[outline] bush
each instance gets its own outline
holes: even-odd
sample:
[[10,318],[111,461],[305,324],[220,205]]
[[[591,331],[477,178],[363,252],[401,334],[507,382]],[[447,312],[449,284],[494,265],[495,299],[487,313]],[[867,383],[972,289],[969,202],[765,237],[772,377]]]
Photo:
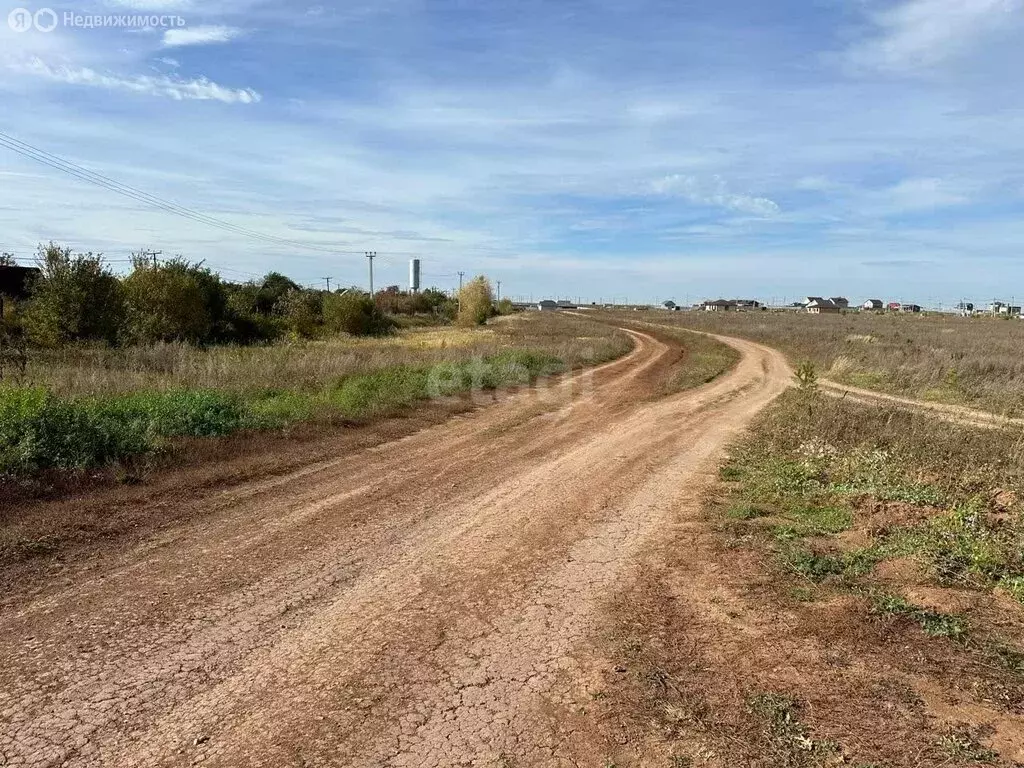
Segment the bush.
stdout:
[[100,411],[55,398],[43,389],[0,389],[0,473],[17,474],[50,467],[67,468],[85,468],[121,457],[144,452],[152,447],[144,425],[137,422],[124,422],[104,416]]
[[128,334],[133,341],[144,343],[182,341],[205,343],[212,340],[214,310],[223,316],[226,300],[218,280],[199,268],[182,260],[172,260],[159,265],[140,258],[135,258],[133,273],[123,282],[128,310]]
[[101,255],[83,254],[72,256],[70,248],[63,248],[51,242],[48,246],[40,246],[37,262],[42,274],[32,287],[31,297],[26,305],[23,318],[25,328],[32,341],[43,346],[56,347],[72,342],[85,340],[102,341],[112,344],[117,341],[125,315],[125,303],[121,283],[107,268]]
[[486,322],[494,313],[492,289],[488,280],[482,276],[478,276],[465,285],[459,293],[459,307],[457,321],[459,325],[468,326],[480,325]]
[[324,327],[333,333],[346,333],[357,336],[382,335],[391,331],[395,324],[378,308],[370,297],[364,294],[350,291],[344,294],[334,293],[328,294],[324,297],[322,310]]
[[224,393],[197,391],[134,394],[115,398],[71,400],[60,399],[39,388],[2,388],[0,392],[0,474],[19,474],[47,468],[85,468],[99,466],[118,459],[150,452],[158,446],[162,438],[185,436],[210,436],[225,435],[245,425],[244,405],[238,397]]
[[276,310],[283,319],[285,327],[290,333],[299,338],[315,338],[321,335],[323,328],[323,296],[322,292],[306,291],[298,289],[289,292],[280,299],[275,306]]

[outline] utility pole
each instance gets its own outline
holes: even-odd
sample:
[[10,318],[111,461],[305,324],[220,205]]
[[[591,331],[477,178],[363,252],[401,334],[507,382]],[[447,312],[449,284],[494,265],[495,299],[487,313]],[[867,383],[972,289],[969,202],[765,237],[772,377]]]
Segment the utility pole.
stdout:
[[327,289],[328,294],[330,291],[330,282],[332,278],[329,276],[322,278],[326,280]]
[[499,279],[496,284],[497,286],[497,301],[500,302],[501,300],[501,282]]
[[140,253],[143,262],[147,262],[151,256],[152,258],[152,265],[154,268],[158,267],[158,257],[162,255],[162,251],[158,251],[142,250]]
[[374,295],[373,280],[373,261],[377,254],[378,253],[369,251],[364,253],[369,262],[369,293],[372,300]]
[[463,271],[459,271],[458,273],[459,277],[459,289],[460,293],[463,287],[463,278],[465,273]]

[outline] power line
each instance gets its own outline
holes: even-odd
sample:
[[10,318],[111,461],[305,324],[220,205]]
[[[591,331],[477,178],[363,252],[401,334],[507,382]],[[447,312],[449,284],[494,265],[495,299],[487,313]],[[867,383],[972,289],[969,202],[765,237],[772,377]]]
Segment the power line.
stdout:
[[0,145],[23,156],[84,181],[140,202],[196,222],[269,243],[334,254],[344,253],[357,254],[362,251],[347,251],[288,239],[262,233],[216,218],[145,192],[85,168],[13,137],[0,130]]

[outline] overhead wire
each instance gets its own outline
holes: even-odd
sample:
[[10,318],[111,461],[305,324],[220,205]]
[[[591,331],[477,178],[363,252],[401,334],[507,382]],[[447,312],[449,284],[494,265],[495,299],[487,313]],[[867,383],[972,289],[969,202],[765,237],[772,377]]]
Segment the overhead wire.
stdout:
[[202,213],[193,209],[150,194],[78,165],[0,131],[0,145],[16,153],[71,176],[137,201],[202,224],[273,244],[334,254],[365,254],[364,250],[348,250],[299,241],[258,232]]

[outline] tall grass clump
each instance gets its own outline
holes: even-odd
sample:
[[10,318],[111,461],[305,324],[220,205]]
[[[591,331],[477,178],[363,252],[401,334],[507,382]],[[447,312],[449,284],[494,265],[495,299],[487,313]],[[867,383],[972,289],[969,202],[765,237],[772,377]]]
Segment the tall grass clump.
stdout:
[[466,284],[459,292],[459,306],[457,318],[457,324],[464,326],[483,325],[494,313],[494,301],[492,288],[489,281],[483,276],[477,276]]

